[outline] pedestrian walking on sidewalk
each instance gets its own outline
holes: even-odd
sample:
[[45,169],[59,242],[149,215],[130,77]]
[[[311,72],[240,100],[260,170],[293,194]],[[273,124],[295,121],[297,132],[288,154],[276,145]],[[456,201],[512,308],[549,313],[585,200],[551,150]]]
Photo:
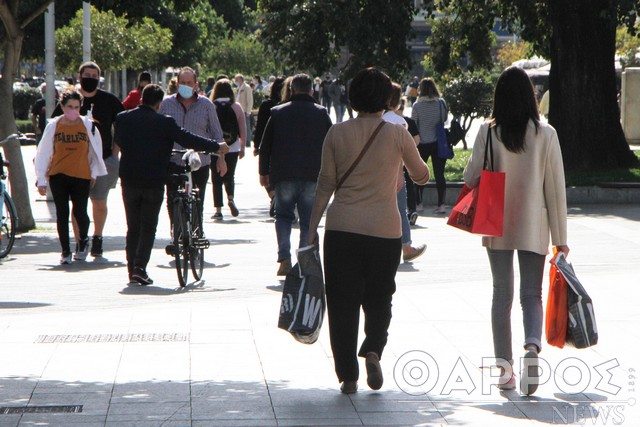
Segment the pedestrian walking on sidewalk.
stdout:
[[[447,107],[445,101],[441,97],[440,93],[434,81],[430,78],[425,78],[420,82],[419,91],[419,96],[416,103],[413,106],[411,118],[416,121],[420,134],[420,142],[418,149],[423,160],[426,162],[431,158],[434,176],[436,181],[437,193],[438,201],[433,213],[440,214],[445,214],[446,210],[445,206],[446,182],[444,175],[446,160],[438,156],[436,126],[442,122],[446,122],[448,113]],[[423,210],[422,199],[423,187],[418,186],[417,197],[418,211]]]
[[60,103],[63,114],[52,121],[46,126],[36,153],[35,164],[38,191],[40,195],[46,195],[47,181],[51,190],[56,208],[57,231],[62,250],[60,264],[70,264],[72,260],[69,237],[69,199],[73,204],[72,214],[77,223],[78,229],[77,248],[74,256],[75,260],[82,261],[86,259],[89,249],[88,231],[90,222],[87,209],[90,190],[98,177],[107,175],[107,169],[102,157],[102,139],[95,122],[79,114],[83,97],[75,88],[70,86],[62,92]]
[[[402,229],[397,201],[398,178],[403,162],[415,182],[423,184],[430,178],[427,166],[421,159],[412,137],[403,127],[385,123],[382,117],[391,93],[391,81],[386,74],[374,68],[368,68],[359,72],[352,81],[349,92],[352,108],[359,113],[356,118],[334,125],[327,134],[323,148],[321,168],[309,228],[309,243],[318,245],[319,239],[317,231],[323,214],[332,196],[333,201],[327,212],[324,239],[324,265],[330,338],[337,376],[343,393],[356,393],[359,374],[357,355],[366,358],[367,382],[370,388],[379,389],[383,382],[382,373],[379,362],[386,344],[391,317],[391,303],[395,288],[395,275],[400,262]],[[357,348],[360,308],[365,314],[365,339],[358,352]],[[370,141],[370,150],[363,151]]]
[[[108,208],[107,201],[110,190],[115,188],[118,180],[119,156],[118,148],[112,144],[112,135],[113,123],[118,113],[124,110],[124,106],[115,95],[100,88],[100,77],[101,71],[99,65],[91,61],[82,63],[79,69],[78,76],[80,87],[79,91],[83,97],[80,114],[94,120],[101,137],[103,146],[102,151],[103,158],[108,173],[97,178],[90,191],[94,232],[91,242],[91,256],[98,257],[103,256],[103,233],[108,214]],[[64,113],[59,104],[54,111],[52,116],[57,117]],[[74,234],[78,240],[77,226],[73,217],[72,220],[74,228]]]
[[242,106],[235,99],[232,84],[228,79],[221,79],[216,82],[212,91],[210,99],[214,104],[220,125],[226,142],[229,146],[229,152],[225,156],[225,161],[227,165],[227,170],[223,177],[212,163],[212,171],[213,195],[215,212],[212,218],[218,220],[222,220],[223,186],[227,196],[228,206],[233,217],[239,216],[239,211],[235,203],[235,173],[238,160],[244,158],[247,133],[245,115]]
[[292,94],[290,102],[271,108],[271,116],[266,126],[260,147],[259,162],[260,183],[265,188],[273,188],[275,192],[275,225],[278,244],[277,261],[280,265],[276,275],[285,276],[291,268],[291,247],[290,236],[296,208],[299,215],[300,232],[299,247],[304,247],[308,236],[309,223],[321,161],[323,141],[332,123],[326,108],[316,104],[312,95],[313,91],[311,78],[305,74],[298,74],[292,78],[291,84]]
[[538,387],[537,356],[541,349],[543,313],[541,293],[545,262],[549,241],[566,255],[569,251],[567,244],[567,209],[563,161],[557,134],[554,128],[540,120],[532,83],[524,70],[510,66],[501,74],[496,85],[492,116],[480,128],[475,141],[472,154],[464,171],[465,184],[472,188],[478,185],[484,165],[485,153],[489,132],[491,133],[493,155],[490,159],[493,170],[506,173],[503,233],[502,237],[483,237],[482,242],[487,249],[493,280],[493,295],[491,312],[494,352],[502,372],[498,387],[502,389],[515,389],[511,335],[511,311],[514,292],[514,270],[513,265],[514,249],[518,252],[520,276],[520,304],[523,310],[524,330],[525,370],[522,374],[520,387],[523,394],[532,394]]
[[155,238],[158,219],[164,196],[164,190],[169,174],[169,165],[174,142],[183,147],[223,154],[228,151],[228,146],[224,143],[195,135],[178,126],[174,118],[157,113],[165,95],[160,85],[150,84],[143,89],[141,106],[118,115],[115,124],[115,143],[120,147],[122,156],[119,173],[127,223],[126,246],[127,267],[130,281],[145,285],[153,283],[146,270]]

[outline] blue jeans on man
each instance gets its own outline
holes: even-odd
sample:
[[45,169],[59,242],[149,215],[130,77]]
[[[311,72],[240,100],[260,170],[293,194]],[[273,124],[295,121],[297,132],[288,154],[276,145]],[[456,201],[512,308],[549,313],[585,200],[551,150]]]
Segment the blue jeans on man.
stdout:
[[310,218],[315,196],[316,186],[316,182],[300,180],[289,180],[278,182],[275,187],[275,223],[278,245],[278,263],[291,258],[291,245],[290,238],[292,225],[295,221],[295,210],[297,206],[299,218],[300,232],[299,247],[305,246],[307,240]]

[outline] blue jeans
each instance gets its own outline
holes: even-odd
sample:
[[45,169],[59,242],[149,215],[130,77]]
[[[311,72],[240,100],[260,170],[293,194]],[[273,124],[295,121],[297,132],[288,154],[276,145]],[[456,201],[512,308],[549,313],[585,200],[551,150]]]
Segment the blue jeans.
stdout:
[[[513,363],[511,324],[511,311],[514,294],[514,285],[513,250],[499,250],[487,249],[493,278],[492,325],[495,356]],[[542,300],[541,296],[545,259],[545,255],[518,250],[518,258],[520,270],[520,302],[523,312],[524,334],[525,338],[524,347],[530,344],[535,344],[541,350],[541,342],[543,315]]]
[[402,245],[412,244],[411,235],[411,229],[407,214],[407,192],[406,183],[403,183],[402,189],[397,193],[397,202],[400,214],[402,227]]
[[299,248],[305,246],[307,241],[310,218],[315,196],[316,186],[316,182],[305,181],[301,180],[289,180],[278,182],[275,187],[275,223],[278,245],[278,262],[291,258],[291,247],[290,238],[292,225],[295,220],[295,210],[297,206],[299,216],[300,230]]

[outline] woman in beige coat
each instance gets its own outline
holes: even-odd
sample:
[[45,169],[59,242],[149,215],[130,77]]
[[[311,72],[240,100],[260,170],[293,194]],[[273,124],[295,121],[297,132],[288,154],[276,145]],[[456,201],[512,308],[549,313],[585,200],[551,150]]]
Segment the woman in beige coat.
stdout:
[[565,183],[562,156],[555,128],[540,122],[533,86],[527,74],[521,68],[509,67],[501,75],[496,85],[492,118],[480,127],[473,149],[473,153],[464,172],[465,183],[472,188],[478,185],[483,165],[488,133],[492,131],[494,170],[506,173],[503,235],[499,237],[483,237],[483,245],[487,248],[493,279],[492,324],[495,357],[503,371],[497,387],[504,389],[515,389],[510,317],[514,288],[513,255],[517,249],[520,269],[520,301],[523,312],[525,338],[524,345],[525,352],[520,388],[527,395],[536,391],[538,383],[538,370],[537,355],[540,351],[543,315],[541,295],[545,260],[551,235],[551,243],[568,255],[566,220],[567,216]]

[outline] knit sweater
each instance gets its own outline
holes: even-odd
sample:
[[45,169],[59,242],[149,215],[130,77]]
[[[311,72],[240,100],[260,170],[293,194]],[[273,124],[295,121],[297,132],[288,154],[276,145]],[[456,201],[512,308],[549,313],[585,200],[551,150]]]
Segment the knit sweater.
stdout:
[[[483,246],[495,249],[511,249],[524,250],[546,255],[548,251],[550,233],[552,245],[567,245],[567,210],[565,182],[562,155],[556,131],[551,125],[540,123],[536,133],[534,123],[530,120],[525,137],[525,151],[521,153],[512,153],[500,142],[499,133],[494,130],[492,136],[493,141],[494,171],[506,172],[503,237],[482,237]],[[483,166],[484,154],[488,133],[488,123],[482,124],[474,143],[472,155],[464,171],[464,182],[472,188],[478,185]]]
[[420,144],[431,143],[437,142],[436,125],[441,122],[443,123],[447,121],[448,110],[446,104],[442,98],[419,97],[416,103],[413,105],[411,118],[417,123],[420,134]]
[[398,174],[403,162],[411,177],[418,184],[426,184],[429,178],[429,172],[425,162],[421,159],[413,139],[403,126],[387,123],[381,129],[367,152],[340,189],[334,193],[338,182],[357,157],[373,132],[382,120],[380,117],[359,117],[334,125],[327,134],[323,148],[321,169],[317,185],[316,197],[310,223],[310,229],[315,230],[332,195],[334,195],[333,201],[327,212],[325,230],[342,231],[383,238],[400,238],[402,234],[400,215],[397,204],[397,184]]

